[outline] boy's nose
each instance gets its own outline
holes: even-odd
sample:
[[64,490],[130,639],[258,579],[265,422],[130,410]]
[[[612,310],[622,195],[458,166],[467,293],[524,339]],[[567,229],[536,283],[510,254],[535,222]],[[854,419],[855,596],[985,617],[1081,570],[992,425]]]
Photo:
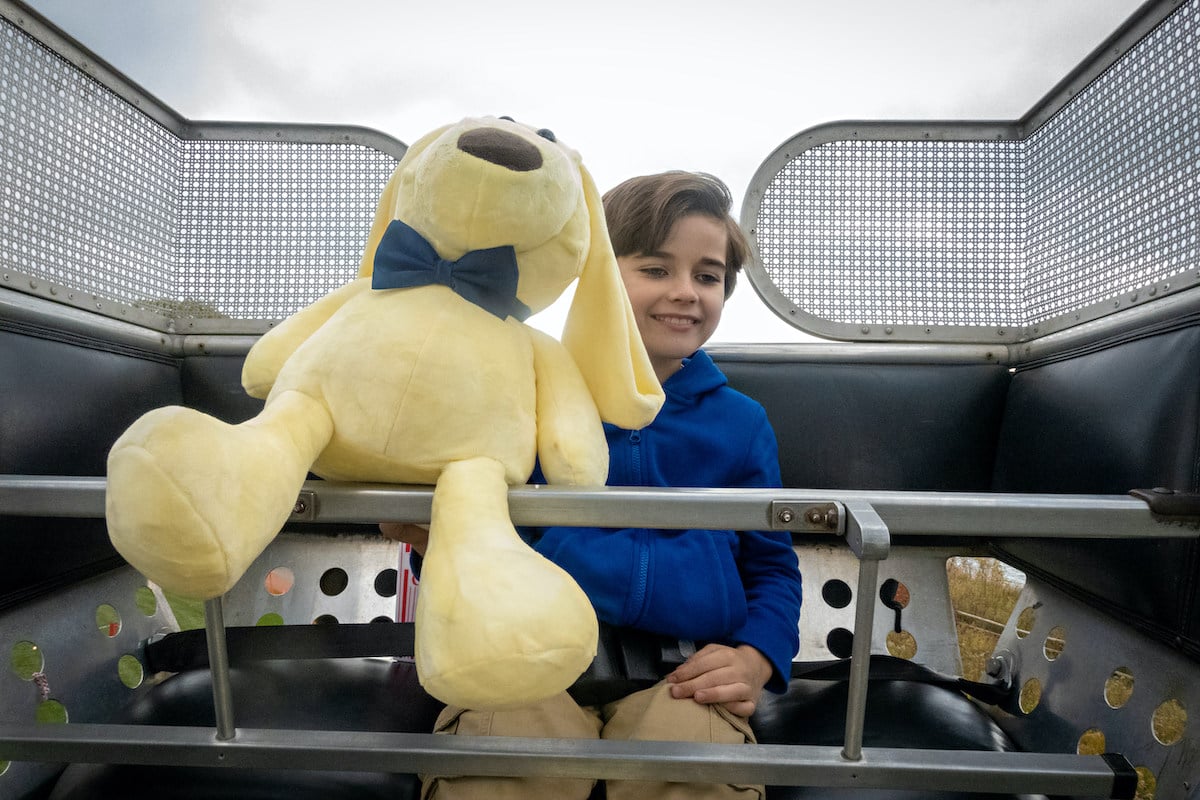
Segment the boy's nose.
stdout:
[[673,281],[670,295],[672,299],[684,302],[694,302],[699,298],[692,281],[689,275],[680,279]]

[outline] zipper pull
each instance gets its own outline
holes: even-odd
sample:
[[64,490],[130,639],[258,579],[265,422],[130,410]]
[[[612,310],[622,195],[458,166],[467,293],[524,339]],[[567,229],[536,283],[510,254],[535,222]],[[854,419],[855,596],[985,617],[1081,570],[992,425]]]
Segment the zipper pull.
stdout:
[[637,444],[641,442],[641,437],[640,430],[635,430],[630,432],[629,441],[633,444]]

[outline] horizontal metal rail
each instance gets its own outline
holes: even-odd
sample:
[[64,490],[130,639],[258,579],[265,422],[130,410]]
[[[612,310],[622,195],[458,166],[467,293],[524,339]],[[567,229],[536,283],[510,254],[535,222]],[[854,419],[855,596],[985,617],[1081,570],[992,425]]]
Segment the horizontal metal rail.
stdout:
[[859,761],[846,760],[837,747],[771,745],[745,746],[668,742],[587,741],[365,732],[238,729],[236,738],[220,742],[211,728],[80,724],[60,726],[0,727],[0,757],[12,760],[226,767],[250,767],[265,764],[284,769],[401,772],[503,776],[528,775],[561,777],[869,788],[905,787],[931,790],[1060,795],[1112,796],[1117,778],[1103,757],[1054,754],[867,748]]
[[[1195,520],[1184,522],[1167,521],[1154,516],[1143,501],[1125,495],[1075,495],[866,491],[803,489],[665,489],[608,487],[587,489],[546,486],[518,486],[509,491],[510,514],[516,524],[683,529],[773,529],[802,533],[811,532],[844,533],[846,515],[841,513],[832,529],[823,519],[814,524],[805,511],[830,505],[844,509],[846,504],[864,503],[873,508],[893,536],[950,536],[996,538],[1200,538],[1200,527]],[[328,523],[373,523],[385,520],[424,522],[430,519],[432,487],[311,481],[305,482],[293,521]],[[0,515],[96,518],[104,517],[105,478],[99,477],[0,476]]]

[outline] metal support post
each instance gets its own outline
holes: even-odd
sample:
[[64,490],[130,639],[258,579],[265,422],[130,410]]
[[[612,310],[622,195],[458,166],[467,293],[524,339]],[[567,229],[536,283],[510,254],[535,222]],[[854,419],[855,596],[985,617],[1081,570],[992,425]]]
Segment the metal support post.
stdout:
[[232,691],[223,612],[222,597],[217,597],[206,601],[204,607],[207,645],[212,679],[217,736],[217,740],[226,741],[234,739],[236,733],[234,723]]
[[861,759],[865,719],[872,635],[879,561],[887,557],[890,544],[888,527],[869,503],[853,500],[846,503],[846,533],[847,543],[860,561],[855,616],[855,627],[851,656],[851,669],[849,678],[845,736],[842,754],[845,759],[856,762]]

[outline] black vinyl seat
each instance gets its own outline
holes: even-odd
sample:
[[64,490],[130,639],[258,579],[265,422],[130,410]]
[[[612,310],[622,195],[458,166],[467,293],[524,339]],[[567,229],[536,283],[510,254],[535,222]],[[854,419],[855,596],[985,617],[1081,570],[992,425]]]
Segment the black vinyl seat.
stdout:
[[[411,662],[366,658],[251,661],[230,671],[236,726],[251,728],[429,733],[442,705],[422,690]],[[339,798],[405,800],[418,798],[421,786],[416,775],[298,770],[78,764],[67,767],[48,800],[161,800],[164,796],[184,800],[335,800]],[[960,692],[916,681],[872,680],[869,685],[863,746],[1007,751],[1017,749],[980,706]],[[794,679],[785,695],[766,695],[751,722],[762,744],[842,745],[847,694],[846,682]],[[134,724],[215,726],[210,670],[200,669],[178,673],[139,695],[114,722]],[[928,797],[944,800],[987,797],[979,794],[842,790],[795,787],[768,787],[769,800],[852,795],[877,800]]]

